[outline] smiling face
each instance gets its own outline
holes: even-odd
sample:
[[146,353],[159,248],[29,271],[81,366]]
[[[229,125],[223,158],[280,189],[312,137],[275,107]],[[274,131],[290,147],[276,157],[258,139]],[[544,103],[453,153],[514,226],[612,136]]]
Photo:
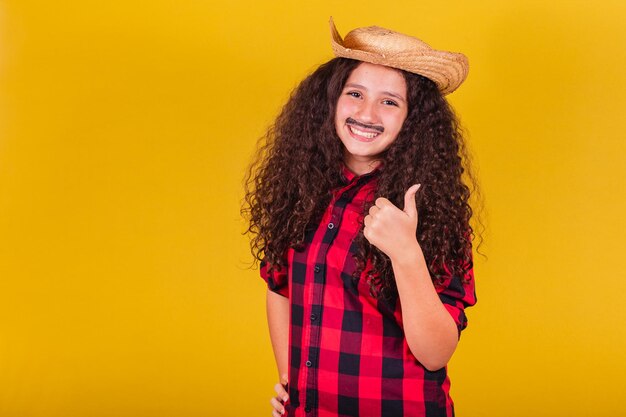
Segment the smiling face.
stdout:
[[372,171],[380,162],[380,154],[386,150],[397,137],[406,118],[408,110],[406,81],[400,71],[387,67],[363,62],[353,70],[346,82],[337,103],[335,118],[335,129],[344,146],[344,162],[350,170],[359,175]]

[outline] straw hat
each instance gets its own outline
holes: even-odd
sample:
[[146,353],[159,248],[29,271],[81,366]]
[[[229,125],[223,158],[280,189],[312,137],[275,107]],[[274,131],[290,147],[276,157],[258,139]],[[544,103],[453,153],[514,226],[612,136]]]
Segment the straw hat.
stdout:
[[469,67],[467,58],[464,54],[432,49],[428,44],[416,38],[383,28],[375,26],[354,29],[347,34],[343,40],[339,34],[331,16],[330,23],[332,49],[337,57],[343,57],[391,67],[404,70],[424,76],[435,82],[442,94],[448,94],[457,89],[467,76]]

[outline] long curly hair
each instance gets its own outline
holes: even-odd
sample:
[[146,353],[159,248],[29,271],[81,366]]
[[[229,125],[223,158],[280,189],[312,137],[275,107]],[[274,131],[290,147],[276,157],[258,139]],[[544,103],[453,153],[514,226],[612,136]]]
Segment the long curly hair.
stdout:
[[[242,213],[250,221],[246,233],[251,234],[251,251],[256,260],[264,261],[272,268],[284,267],[284,255],[287,249],[302,247],[305,233],[309,228],[316,227],[332,197],[333,190],[340,187],[344,148],[335,130],[334,118],[337,102],[347,79],[361,61],[335,57],[319,67],[296,88],[273,124],[259,141],[257,153],[245,177],[245,194]],[[382,166],[377,181],[376,197],[383,196],[401,208],[405,192],[413,183],[423,184],[417,196],[419,222],[416,234],[435,285],[442,284],[449,274],[464,276],[464,271],[472,265],[472,242],[475,234],[469,222],[473,214],[469,199],[479,189],[469,167],[470,163],[461,128],[453,111],[433,81],[416,74],[401,71],[407,83],[408,114],[396,139],[381,156]],[[365,271],[373,295],[388,298],[398,294],[389,257],[364,239],[362,230],[355,240],[359,248],[355,256],[357,263],[356,278]],[[364,270],[369,258],[372,267]],[[363,209],[368,210],[373,201]]]

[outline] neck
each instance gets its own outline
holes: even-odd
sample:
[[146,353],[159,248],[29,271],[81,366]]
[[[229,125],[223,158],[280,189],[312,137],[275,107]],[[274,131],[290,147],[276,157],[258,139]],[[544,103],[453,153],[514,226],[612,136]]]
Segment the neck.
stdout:
[[380,160],[365,159],[361,160],[353,156],[350,158],[345,158],[344,162],[347,168],[356,175],[359,176],[370,173],[375,170],[381,164]]

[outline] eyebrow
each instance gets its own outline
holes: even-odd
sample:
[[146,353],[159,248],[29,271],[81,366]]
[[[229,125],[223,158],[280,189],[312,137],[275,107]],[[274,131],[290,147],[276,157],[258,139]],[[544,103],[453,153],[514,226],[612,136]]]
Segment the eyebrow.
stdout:
[[[388,91],[382,91],[382,94],[391,96],[400,100],[406,103],[406,99],[400,95],[396,93]],[[368,89],[364,86],[359,84],[353,83],[348,83],[344,86],[346,87],[359,88],[367,91]]]

